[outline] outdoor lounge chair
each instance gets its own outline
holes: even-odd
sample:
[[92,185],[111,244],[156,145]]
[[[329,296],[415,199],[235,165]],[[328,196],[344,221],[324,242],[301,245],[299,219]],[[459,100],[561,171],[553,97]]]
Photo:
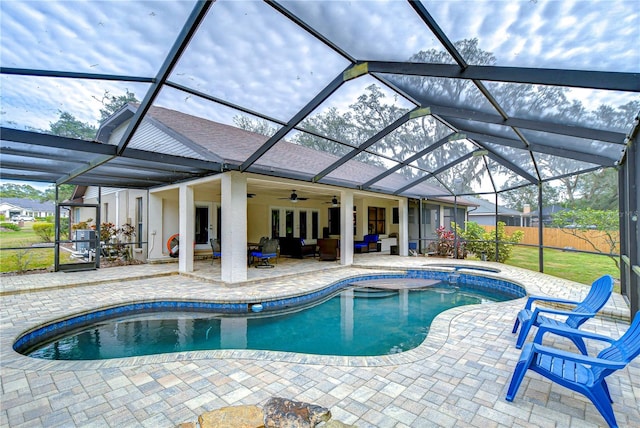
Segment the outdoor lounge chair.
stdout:
[[338,254],[339,240],[337,239],[326,238],[326,239],[317,239],[318,248],[319,260],[324,261],[334,261],[338,259]]
[[[640,312],[635,315],[633,321],[628,330],[617,340],[593,333],[563,326],[542,325],[539,329],[533,343],[528,343],[523,349],[513,374],[506,396],[507,402],[513,400],[528,369],[533,371],[559,384],[584,395],[591,400],[611,428],[618,426],[611,406],[612,400],[605,378],[615,371],[623,368],[640,354]],[[567,337],[580,337],[580,341],[586,338],[612,343],[595,357],[568,352],[541,345],[543,334],[550,332]]]
[[354,253],[364,253],[373,252],[377,251],[377,243],[379,239],[379,235],[375,234],[364,235],[363,241],[358,241],[354,242]]
[[[613,290],[613,278],[609,275],[604,275],[593,282],[589,292],[582,302],[542,296],[530,296],[528,299],[524,309],[520,310],[515,321],[512,333],[516,333],[520,324],[522,324],[516,343],[516,348],[521,349],[532,326],[540,326],[543,322],[553,326],[560,325],[565,325],[571,328],[577,328],[590,318],[594,316],[607,302]],[[532,303],[536,301],[577,305],[572,311],[542,308],[538,306],[532,310]],[[586,354],[586,347],[580,336],[572,336],[572,340],[583,354]],[[565,320],[560,320],[548,317],[542,314],[549,314],[566,316]]]
[[279,242],[278,239],[269,239],[257,250],[250,252],[250,257],[259,259],[259,263],[255,264],[255,268],[271,268],[275,267],[274,265],[269,263],[269,259],[274,258],[277,260],[277,251]]
[[210,239],[210,243],[212,250],[212,260],[214,260],[221,257],[221,247],[220,242],[216,239],[212,238]]

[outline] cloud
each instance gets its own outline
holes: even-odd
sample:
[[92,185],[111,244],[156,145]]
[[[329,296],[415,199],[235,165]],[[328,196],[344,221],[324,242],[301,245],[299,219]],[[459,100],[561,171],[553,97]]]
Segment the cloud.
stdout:
[[511,66],[634,72],[640,71],[640,53],[636,45],[640,37],[640,14],[637,2],[633,0],[617,1],[580,1],[533,0],[529,1],[448,1],[424,3],[427,8],[452,41],[468,38],[478,38],[480,48],[494,53],[498,61],[496,65]]
[[[221,1],[213,4],[190,46],[177,65],[171,79],[197,90],[287,122],[347,66],[348,61],[265,3],[257,1]],[[0,1],[2,15],[1,66],[9,67],[120,74],[153,77],[158,71],[192,9],[193,2],[108,2]],[[640,38],[640,15],[636,1],[455,1],[423,2],[451,41],[478,37],[480,49],[494,53],[499,65],[640,72],[640,57],[637,42]],[[322,35],[359,60],[405,60],[420,50],[442,49],[436,38],[406,1],[283,1],[282,5],[316,28]],[[82,121],[95,122],[99,106],[92,97],[100,97],[105,90],[119,95],[129,88],[142,100],[147,85],[83,80],[16,77],[3,75],[0,79],[2,108],[1,121],[46,128],[60,110],[69,111]],[[165,90],[161,100],[166,107],[180,109],[188,103],[189,95]],[[211,103],[198,103],[198,112]],[[230,111],[213,114],[229,118]],[[341,105],[348,101],[332,100],[333,104]]]
[[360,60],[382,60],[405,61],[412,55],[421,50],[440,48],[439,43],[407,2],[401,1],[284,1],[283,5],[353,57]]
[[26,2],[2,2],[0,6],[3,14],[3,35],[1,43],[3,67],[12,67],[85,72],[154,76],[169,50],[193,6],[188,2],[129,2],[30,1]]
[[69,112],[79,120],[98,127],[99,111],[102,106],[100,101],[106,90],[112,95],[124,95],[127,90],[133,92],[141,99],[149,85],[129,82],[125,83],[108,81],[38,77],[10,76],[5,75],[0,77],[2,88],[2,111],[0,117],[0,121],[3,125],[21,129],[26,127],[40,129],[49,129],[49,124],[58,120],[59,112]]
[[280,120],[288,121],[347,66],[348,62],[333,52],[323,44],[298,28],[292,23],[263,2],[221,2],[215,4],[171,76],[172,80],[255,111],[261,111]]

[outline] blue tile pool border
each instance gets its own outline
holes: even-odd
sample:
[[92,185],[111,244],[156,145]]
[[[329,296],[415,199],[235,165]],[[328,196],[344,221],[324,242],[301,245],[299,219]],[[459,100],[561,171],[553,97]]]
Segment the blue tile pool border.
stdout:
[[109,319],[134,314],[168,311],[187,311],[226,314],[246,314],[252,312],[253,305],[261,305],[261,312],[273,312],[311,304],[319,300],[327,298],[345,288],[356,286],[359,282],[383,279],[429,279],[442,281],[484,291],[494,291],[515,299],[526,296],[526,290],[521,286],[511,281],[484,275],[480,272],[469,273],[461,272],[461,268],[450,271],[442,271],[427,269],[412,269],[391,273],[385,273],[369,275],[360,275],[339,280],[322,289],[307,294],[279,299],[248,302],[225,303],[206,301],[186,301],[174,300],[144,301],[104,308],[63,319],[53,321],[43,326],[37,327],[21,335],[14,343],[13,347],[15,351],[20,353],[36,344],[68,331]]

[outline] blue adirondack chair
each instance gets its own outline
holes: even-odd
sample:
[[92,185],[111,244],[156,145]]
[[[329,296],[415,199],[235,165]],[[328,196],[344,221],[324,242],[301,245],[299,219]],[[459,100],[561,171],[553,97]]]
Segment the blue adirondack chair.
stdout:
[[[630,328],[617,340],[593,333],[563,326],[544,325],[540,327],[533,343],[528,343],[523,349],[514,371],[506,397],[507,402],[513,400],[528,369],[538,373],[552,381],[584,395],[591,400],[610,427],[618,427],[611,405],[612,401],[605,378],[615,371],[623,368],[640,354],[640,311],[635,316]],[[566,337],[579,336],[582,340],[586,338],[612,343],[595,357],[568,352],[541,345],[543,335],[548,332],[561,335]]]
[[[558,326],[566,325],[571,328],[577,328],[590,318],[596,315],[599,310],[606,304],[613,290],[613,278],[609,275],[604,275],[593,282],[590,290],[586,297],[580,302],[563,299],[541,296],[530,296],[527,301],[524,309],[520,310],[515,321],[512,333],[516,333],[520,324],[522,324],[519,335],[516,342],[516,348],[520,350],[532,326],[538,326],[542,323]],[[544,308],[537,306],[533,309],[531,305],[536,301],[577,305],[572,311],[556,309]],[[583,340],[577,336],[572,336],[572,340],[583,354],[586,354],[586,347]],[[560,320],[542,315],[545,314],[566,315],[566,319]]]

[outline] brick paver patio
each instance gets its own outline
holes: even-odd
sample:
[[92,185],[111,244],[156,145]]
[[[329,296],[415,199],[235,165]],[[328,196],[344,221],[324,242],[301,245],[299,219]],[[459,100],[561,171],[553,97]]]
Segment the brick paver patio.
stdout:
[[[183,422],[196,421],[200,413],[229,405],[260,404],[275,395],[329,407],[335,419],[362,427],[533,427],[548,426],[585,427],[606,425],[590,401],[535,374],[528,374],[513,404],[503,398],[520,351],[514,349],[515,337],[511,333],[515,313],[523,304],[523,299],[490,305],[455,308],[437,316],[424,343],[413,351],[380,357],[334,357],[258,351],[205,351],[97,361],[47,361],[28,358],[13,352],[12,343],[21,333],[41,323],[73,313],[141,299],[190,298],[230,301],[276,295],[285,296],[318,289],[332,282],[351,275],[438,264],[438,260],[398,256],[358,255],[352,268],[310,260],[302,262],[281,260],[277,268],[259,273],[252,269],[248,283],[232,286],[219,282],[219,268],[209,260],[198,262],[192,275],[177,275],[177,264],[132,266],[77,273],[55,273],[2,278],[2,291],[0,343],[1,395],[0,426],[23,427],[111,426],[116,427],[172,427]],[[640,360],[607,378],[619,426],[640,426]],[[501,265],[484,263],[502,270],[500,275],[524,285],[530,293],[579,298],[586,293],[586,287],[538,273]],[[622,297],[616,294],[608,303],[603,315],[587,322],[583,328],[618,337],[628,327],[628,309]],[[572,345],[550,338],[547,343],[570,350]]]

